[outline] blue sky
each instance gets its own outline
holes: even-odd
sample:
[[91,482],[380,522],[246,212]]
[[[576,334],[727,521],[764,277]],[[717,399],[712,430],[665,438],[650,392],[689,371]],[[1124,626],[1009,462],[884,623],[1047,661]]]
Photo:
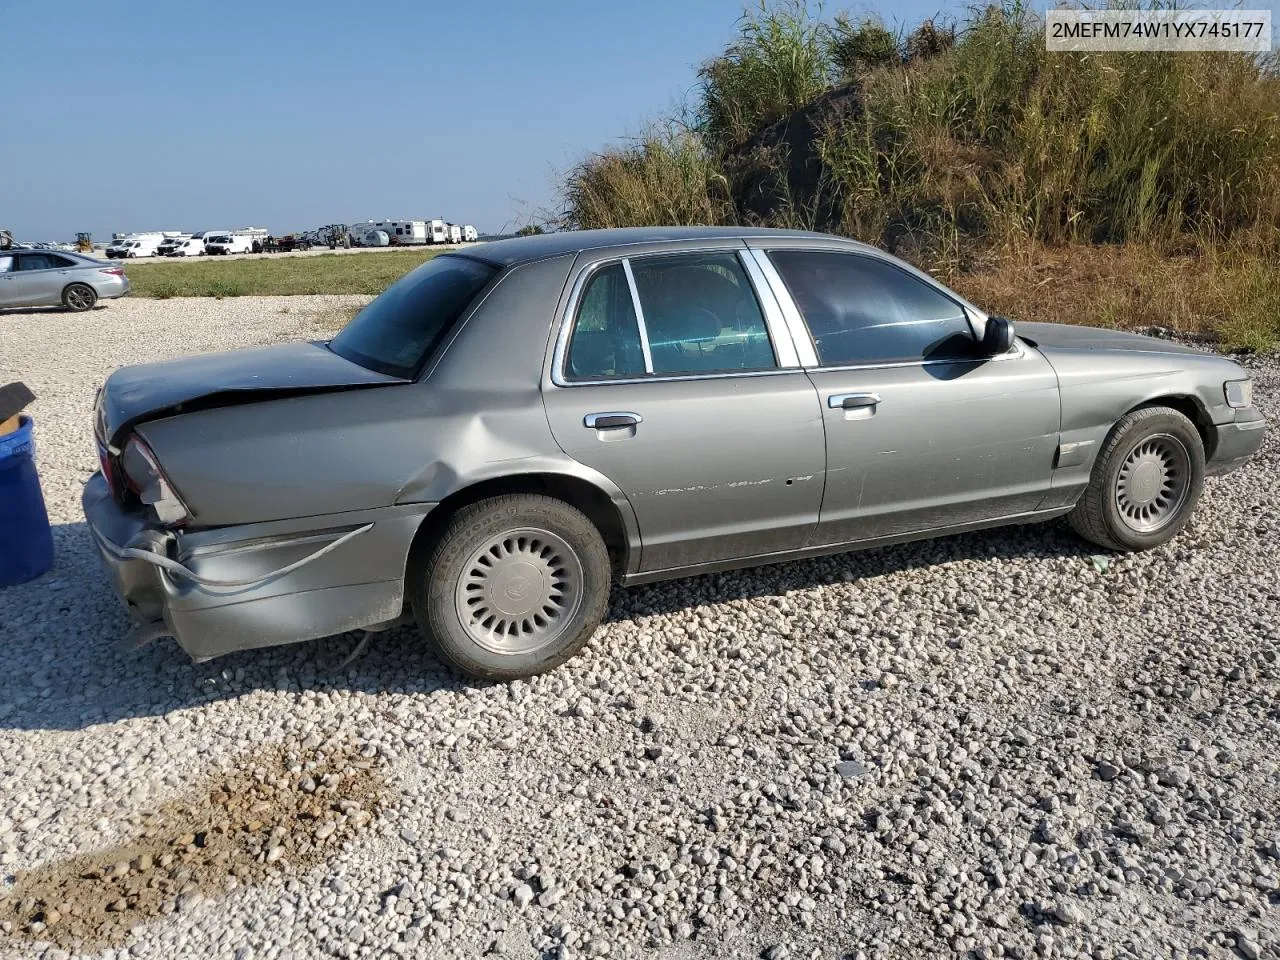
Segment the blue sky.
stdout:
[[[7,95],[0,101],[0,144],[20,175],[0,176],[0,223],[27,240],[69,239],[80,229],[104,239],[113,231],[196,229],[254,224],[282,233],[336,221],[433,216],[475,224],[483,233],[512,228],[555,206],[558,173],[589,153],[636,131],[683,99],[694,86],[697,65],[732,39],[744,0],[529,0],[312,2],[143,2],[95,4],[6,3],[0,21],[0,63],[4,63]],[[825,11],[877,12],[891,25],[964,9],[964,4],[937,0],[898,0],[892,3],[826,3]]]

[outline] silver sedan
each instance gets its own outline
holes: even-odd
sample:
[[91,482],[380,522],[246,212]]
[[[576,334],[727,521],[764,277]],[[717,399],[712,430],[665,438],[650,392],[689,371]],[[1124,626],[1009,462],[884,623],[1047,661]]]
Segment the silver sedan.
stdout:
[[138,640],[173,635],[196,658],[354,630],[381,630],[412,615],[445,659],[476,677],[513,678],[545,671],[577,652],[602,622],[611,582],[627,585],[1063,516],[1090,542],[1115,550],[1152,549],[1178,534],[1197,505],[1205,476],[1237,468],[1259,448],[1265,428],[1247,372],[1225,357],[1118,331],[1028,323],[1016,328],[879,250],[839,238],[788,231],[659,228],[558,234],[489,243],[433,258],[394,284],[328,343],[295,343],[118,369],[99,393],[94,425],[102,469],[84,487],[84,512],[117,591],[139,624]]
[[79,312],[91,309],[99,300],[119,297],[129,293],[131,287],[122,267],[79,254],[29,249],[0,250],[0,310],[5,308],[61,305],[70,310]]

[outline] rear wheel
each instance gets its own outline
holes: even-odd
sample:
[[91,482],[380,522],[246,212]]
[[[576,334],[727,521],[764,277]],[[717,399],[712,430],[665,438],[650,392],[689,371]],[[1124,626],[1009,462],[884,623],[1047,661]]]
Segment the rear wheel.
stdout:
[[1154,548],[1168,541],[1183,528],[1194,509],[1202,490],[1204,473],[1204,445],[1194,425],[1181,412],[1165,407],[1148,407],[1129,413],[1115,425],[1096,461],[1088,489],[1068,518],[1075,531],[1090,541],[1115,550],[1130,551]]
[[89,310],[96,304],[97,298],[96,291],[90,286],[80,283],[74,283],[64,289],[62,296],[63,305],[69,310],[76,312],[81,312]]
[[605,616],[610,579],[610,560],[600,533],[584,514],[561,500],[540,495],[520,494],[495,497],[463,507],[450,519],[444,531],[410,568],[408,588],[417,623],[444,659],[463,672],[478,678],[505,680],[527,677],[550,670],[572,657],[587,642]]

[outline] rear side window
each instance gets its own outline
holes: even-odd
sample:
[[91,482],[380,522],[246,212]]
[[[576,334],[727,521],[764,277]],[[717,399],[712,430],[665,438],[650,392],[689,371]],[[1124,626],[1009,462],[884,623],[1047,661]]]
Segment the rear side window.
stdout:
[[331,350],[348,360],[387,375],[408,379],[415,376],[432,352],[467,308],[498,271],[496,267],[460,256],[439,256],[430,260],[403,277],[357,314],[329,344]]
[[581,380],[645,376],[645,364],[636,315],[629,286],[621,263],[614,263],[593,272],[583,291],[569,345],[567,357],[567,374],[570,379]]
[[977,356],[971,330],[961,306],[909,273],[881,260],[853,254],[788,250],[769,251],[769,257],[784,280],[810,331],[821,365],[841,365],[967,358]]
[[[691,375],[772,369],[777,363],[760,305],[739,260],[733,252],[642,257],[629,260],[644,324],[639,324],[623,262],[599,268],[588,281],[580,299],[566,358],[566,377],[575,380]],[[652,364],[646,370],[645,346]]]
[[30,271],[50,269],[55,265],[51,262],[54,258],[46,254],[34,253],[27,253],[18,258],[18,269],[22,271]]
[[732,253],[709,253],[638,258],[631,261],[649,342],[655,376],[768,369],[777,366],[762,312],[738,257]]

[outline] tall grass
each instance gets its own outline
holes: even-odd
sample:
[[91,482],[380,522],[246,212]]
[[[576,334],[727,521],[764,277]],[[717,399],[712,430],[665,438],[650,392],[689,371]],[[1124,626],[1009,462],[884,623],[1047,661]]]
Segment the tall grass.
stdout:
[[734,222],[734,209],[729,197],[728,180],[700,136],[673,123],[653,128],[634,145],[604,152],[581,162],[566,178],[567,226],[582,229],[666,225],[714,225]]
[[784,0],[770,9],[762,2],[755,12],[742,16],[738,38],[722,55],[705,63],[700,70],[700,128],[713,149],[726,149],[741,145],[765,127],[805,105],[829,87],[832,67],[827,27],[811,19],[802,0]]
[[[584,160],[566,178],[564,224],[575,227],[742,222],[813,226],[877,243],[953,278],[976,264],[1029,264],[1050,248],[1083,244],[1135,244],[1167,256],[1193,255],[1239,284],[1243,317],[1234,327],[1202,297],[1190,298],[1238,343],[1257,344],[1276,323],[1263,315],[1275,306],[1275,276],[1280,267],[1280,69],[1275,56],[1216,53],[1047,53],[1042,22],[1016,0],[979,9],[956,25],[929,21],[897,37],[876,20],[815,19],[800,0],[786,0],[745,14],[732,44],[701,67],[692,117],[684,126],[660,125],[631,145]],[[833,99],[853,95],[859,105],[820,124],[804,158],[777,148],[775,132]],[[773,163],[787,202],[761,214],[745,176],[760,182],[759,163]]]

